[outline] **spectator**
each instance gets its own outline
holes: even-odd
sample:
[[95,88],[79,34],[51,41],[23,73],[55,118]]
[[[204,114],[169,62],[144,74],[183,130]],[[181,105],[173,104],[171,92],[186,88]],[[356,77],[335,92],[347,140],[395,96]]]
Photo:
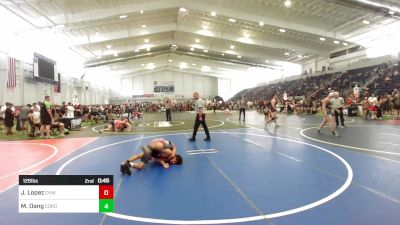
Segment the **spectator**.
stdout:
[[4,119],[4,123],[6,135],[12,135],[12,128],[14,125],[14,116],[15,110],[13,110],[13,105],[10,103],[6,103],[6,107]]
[[71,105],[73,104],[69,102],[66,108],[67,110],[67,116],[65,117],[70,118],[74,118],[74,114],[75,108]]
[[29,122],[28,124],[28,116],[31,106],[32,105],[28,104],[24,106],[23,106],[20,111],[19,118],[21,122],[21,125],[25,135],[27,134]]
[[40,127],[41,134],[41,138],[50,138],[50,129],[52,122],[53,116],[51,110],[50,96],[45,96],[45,99],[42,105],[41,107],[40,105],[41,111],[40,110],[41,122],[41,129]]
[[397,110],[397,115],[400,115],[400,96],[399,94],[395,94],[393,100],[394,107],[395,113]]
[[5,105],[1,105],[0,108],[0,128],[3,129],[1,126],[3,125],[5,115],[6,107],[7,102]]

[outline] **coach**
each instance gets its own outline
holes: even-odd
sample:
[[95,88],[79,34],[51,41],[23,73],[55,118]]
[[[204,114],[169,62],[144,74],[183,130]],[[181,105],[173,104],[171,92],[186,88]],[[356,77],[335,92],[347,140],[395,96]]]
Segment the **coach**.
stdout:
[[196,137],[197,131],[200,125],[201,124],[205,132],[206,136],[207,137],[203,140],[206,141],[211,141],[211,140],[208,128],[206,124],[205,118],[206,116],[204,110],[204,101],[200,98],[199,93],[195,92],[193,94],[194,99],[196,100],[195,105],[195,112],[196,116],[194,125],[193,136],[188,140],[192,142],[196,141]]

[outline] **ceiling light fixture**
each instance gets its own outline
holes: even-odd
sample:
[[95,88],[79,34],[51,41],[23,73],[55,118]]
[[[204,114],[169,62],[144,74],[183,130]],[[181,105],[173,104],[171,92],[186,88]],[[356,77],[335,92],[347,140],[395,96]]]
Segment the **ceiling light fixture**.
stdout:
[[146,64],[141,64],[141,66],[144,66]]
[[112,46],[111,45],[107,45],[106,47],[107,49],[111,49]]
[[235,49],[235,47],[236,46],[232,45],[231,44],[230,49]]
[[335,39],[334,44],[340,44],[340,42],[336,40]]
[[348,46],[348,43],[343,43],[344,46]]
[[269,60],[265,60],[266,63],[269,63]]
[[195,62],[194,64],[193,62],[192,66],[196,66]]
[[236,22],[236,20],[232,18],[228,18],[230,19],[227,21],[234,23]]
[[180,62],[179,66],[181,70],[182,69],[188,68],[188,66],[186,62]]
[[326,41],[326,38],[322,37],[320,37],[321,42],[322,41]]
[[284,33],[286,32],[286,30],[281,28],[280,30],[279,28],[279,32]]
[[290,7],[292,4],[291,0],[286,0],[284,3],[285,7]]
[[178,9],[180,10],[178,11],[182,12],[186,12],[187,10],[187,9],[182,7]]
[[142,28],[146,28],[146,24],[145,26],[143,23]]
[[172,62],[173,60],[172,59],[168,59],[168,62]]
[[367,25],[371,23],[367,20],[363,20],[362,22]]
[[226,54],[222,53],[220,54],[223,56]]
[[283,53],[288,56],[291,54],[287,52]]
[[146,69],[148,69],[153,70],[155,67],[154,63],[148,63],[146,67]]
[[189,49],[192,51],[196,50],[192,47],[192,48]]
[[113,54],[115,55],[113,56],[118,57],[118,53],[117,52]]
[[264,26],[264,22],[260,21],[262,22],[259,22],[259,26]]
[[214,12],[211,12],[211,16],[215,17],[216,16],[216,12],[212,11]]
[[206,49],[204,49],[203,52],[207,53],[209,51]]
[[128,17],[127,15],[120,15],[119,17],[120,19],[124,19]]
[[140,51],[140,49],[136,49],[134,52],[136,53]]
[[146,50],[149,52],[151,49],[149,46]]
[[390,15],[394,15],[396,13],[393,11],[389,11],[389,13]]
[[100,35],[100,33],[98,32],[96,32],[96,36]]
[[142,10],[139,12],[142,14],[145,12]]
[[199,39],[195,39],[195,42],[198,43],[201,41]]
[[240,59],[242,57],[240,55],[236,55],[238,56],[236,57]]
[[210,67],[208,66],[202,66],[202,67],[201,71],[204,72],[209,72],[210,71]]
[[144,40],[145,43],[148,43],[149,41],[148,37],[147,39],[146,37]]

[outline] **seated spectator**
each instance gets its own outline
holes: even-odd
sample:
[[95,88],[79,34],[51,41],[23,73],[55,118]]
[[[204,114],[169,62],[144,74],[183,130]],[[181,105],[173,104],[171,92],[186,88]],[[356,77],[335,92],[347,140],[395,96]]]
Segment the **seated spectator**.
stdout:
[[35,135],[35,133],[36,129],[39,133],[40,129],[40,113],[37,108],[36,106],[35,109],[36,110],[30,109],[28,116],[28,120],[30,127],[29,137],[34,137]]
[[94,124],[98,124],[100,118],[98,110],[96,107],[92,106],[91,110],[90,111],[89,117],[91,124],[96,123]]
[[59,109],[54,108],[53,110],[52,108],[53,120],[51,124],[50,130],[53,135],[57,134],[56,133],[55,130],[58,130],[59,134],[59,136],[65,136],[64,132],[65,130],[65,124],[59,121],[62,116],[59,112],[56,111]]

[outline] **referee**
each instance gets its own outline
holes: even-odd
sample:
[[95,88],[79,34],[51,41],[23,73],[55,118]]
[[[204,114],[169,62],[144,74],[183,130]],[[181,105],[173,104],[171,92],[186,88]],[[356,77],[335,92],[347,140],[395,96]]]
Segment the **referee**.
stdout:
[[203,112],[204,106],[204,101],[200,98],[199,93],[195,92],[194,91],[193,96],[196,101],[195,106],[195,112],[196,116],[195,120],[193,134],[191,139],[190,137],[189,141],[193,142],[196,141],[196,137],[197,131],[200,125],[201,124],[205,132],[206,136],[207,137],[203,140],[206,141],[211,141],[211,140],[208,128],[206,124],[205,117],[205,113]]
[[244,97],[242,97],[241,101],[240,99],[238,103],[239,107],[239,122],[241,119],[241,115],[243,111],[243,122],[245,122],[245,117],[246,103]]
[[167,96],[165,99],[165,103],[166,115],[167,121],[168,121],[172,123],[171,114],[171,110],[172,106],[171,99],[170,100]]

